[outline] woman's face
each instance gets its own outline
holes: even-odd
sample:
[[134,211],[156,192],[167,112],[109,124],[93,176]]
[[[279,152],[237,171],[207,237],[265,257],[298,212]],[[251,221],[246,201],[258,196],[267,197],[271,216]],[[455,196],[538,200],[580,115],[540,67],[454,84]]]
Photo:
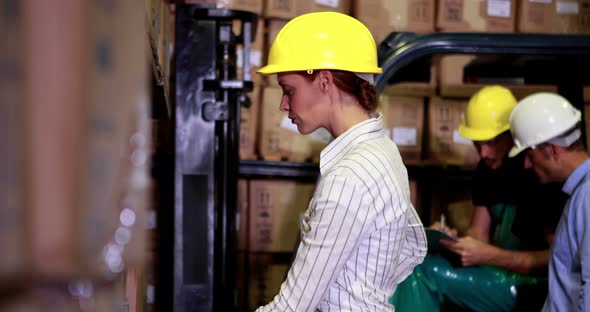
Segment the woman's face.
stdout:
[[325,109],[327,105],[322,105],[326,100],[325,92],[321,91],[319,80],[320,73],[316,74],[314,80],[309,80],[299,73],[287,72],[277,74],[278,81],[283,91],[280,106],[280,110],[287,113],[292,123],[296,125],[301,134],[308,134],[316,130],[321,127],[325,126],[322,120],[326,115]]

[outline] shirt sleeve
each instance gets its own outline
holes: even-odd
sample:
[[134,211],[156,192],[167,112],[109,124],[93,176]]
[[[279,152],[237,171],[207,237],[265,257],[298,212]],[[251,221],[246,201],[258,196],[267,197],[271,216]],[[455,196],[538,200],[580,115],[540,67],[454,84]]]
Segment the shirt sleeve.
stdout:
[[578,238],[579,246],[581,273],[581,280],[582,292],[579,296],[579,311],[588,311],[590,308],[590,197],[588,194],[590,191],[590,184],[585,184],[583,189],[579,192],[579,196],[574,203],[576,211],[576,219],[575,217],[576,227],[575,231],[579,236]]
[[355,178],[333,175],[327,175],[320,183],[311,204],[303,217],[301,243],[297,251],[296,256],[278,295],[268,305],[258,308],[256,312],[277,311],[314,311],[324,296],[329,287],[337,277],[353,251],[359,245],[359,239],[368,232],[375,217],[374,209],[368,190]]

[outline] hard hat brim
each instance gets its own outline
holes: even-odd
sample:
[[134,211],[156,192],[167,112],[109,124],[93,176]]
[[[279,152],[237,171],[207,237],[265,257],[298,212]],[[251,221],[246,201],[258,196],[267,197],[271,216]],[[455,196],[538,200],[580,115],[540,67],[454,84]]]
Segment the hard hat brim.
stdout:
[[369,69],[365,69],[353,70],[337,68],[302,68],[288,67],[276,64],[269,64],[257,70],[257,73],[265,75],[269,75],[284,72],[304,71],[311,70],[341,70],[353,72],[358,73],[376,74],[380,74],[383,72],[382,68],[377,67]]
[[513,146],[509,152],[508,156],[511,158],[512,158],[516,156],[529,147],[527,146],[521,146],[520,148],[515,146]]
[[458,131],[460,135],[467,139],[474,141],[485,141],[490,140],[501,134],[509,129],[509,125],[501,129],[494,130],[488,129],[478,129],[467,127],[467,125],[463,122],[459,127]]

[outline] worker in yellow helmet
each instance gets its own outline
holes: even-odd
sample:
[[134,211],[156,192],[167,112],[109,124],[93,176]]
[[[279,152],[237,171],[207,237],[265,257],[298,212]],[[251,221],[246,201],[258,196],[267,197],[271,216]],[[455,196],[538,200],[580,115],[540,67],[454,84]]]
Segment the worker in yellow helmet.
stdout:
[[[440,241],[444,247],[440,253],[430,252],[423,263],[415,269],[414,273],[400,285],[392,298],[398,312],[413,311],[438,311],[444,301],[475,311],[509,311],[523,308],[527,311],[540,310],[547,292],[547,269],[551,241],[565,198],[557,185],[541,185],[532,171],[524,168],[525,157],[509,158],[509,152],[513,144],[510,129],[510,115],[517,103],[510,90],[501,86],[486,86],[473,95],[466,108],[463,122],[458,131],[463,137],[472,140],[481,158],[473,177],[472,201],[474,206],[472,221],[467,233],[455,241],[446,239]],[[456,230],[445,226],[446,233],[456,236]],[[440,224],[436,223],[431,227],[440,229]]]
[[321,12],[302,15],[293,19],[282,28],[271,47],[267,65],[258,71],[263,74],[275,74],[284,93],[277,108],[284,111],[302,134],[308,134],[323,127],[335,138],[320,154],[320,177],[315,193],[301,221],[301,241],[287,276],[274,300],[256,311],[393,311],[393,306],[387,302],[397,284],[408,276],[426,255],[427,245],[424,230],[416,211],[411,203],[407,172],[394,142],[384,134],[382,116],[375,112],[377,102],[373,76],[382,72],[377,63],[376,44],[368,29],[356,19],[340,13]]

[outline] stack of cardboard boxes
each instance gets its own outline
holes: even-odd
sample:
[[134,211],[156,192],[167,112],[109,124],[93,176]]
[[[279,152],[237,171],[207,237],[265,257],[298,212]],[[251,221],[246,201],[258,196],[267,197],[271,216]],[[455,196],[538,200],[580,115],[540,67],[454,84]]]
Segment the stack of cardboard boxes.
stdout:
[[[0,147],[0,249],[4,251],[0,266],[0,289],[21,299],[7,303],[0,297],[0,310],[6,310],[5,305],[29,307],[29,311],[44,311],[49,306],[58,311],[79,311],[83,301],[93,301],[97,310],[113,311],[123,309],[126,304],[123,279],[127,268],[142,268],[145,260],[145,217],[150,189],[148,174],[149,162],[149,101],[147,89],[148,70],[145,19],[142,0],[120,2],[95,2],[63,1],[60,6],[32,1],[0,1],[0,34],[3,38],[0,51],[0,116]],[[60,287],[69,283],[69,291]]]

